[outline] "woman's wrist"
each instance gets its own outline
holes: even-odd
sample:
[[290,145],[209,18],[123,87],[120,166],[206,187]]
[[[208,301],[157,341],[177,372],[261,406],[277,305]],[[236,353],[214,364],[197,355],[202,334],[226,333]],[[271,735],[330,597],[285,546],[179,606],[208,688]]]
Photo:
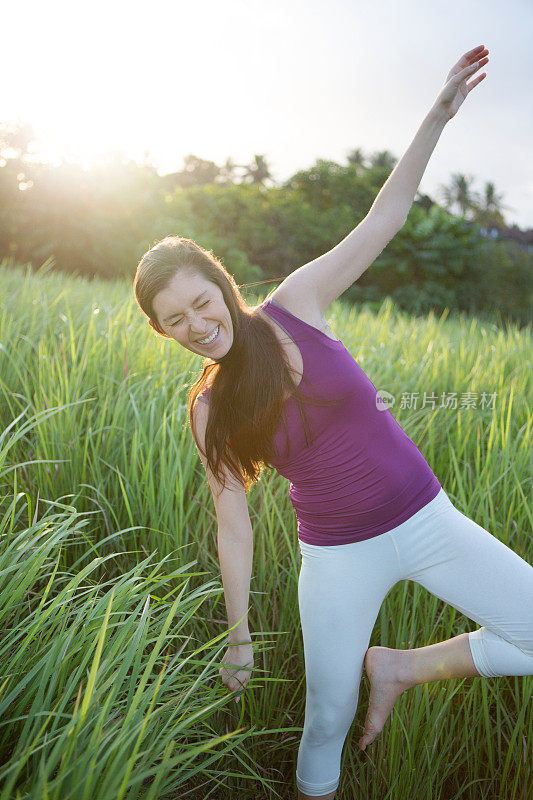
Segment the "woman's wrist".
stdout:
[[449,121],[449,117],[446,115],[445,111],[436,101],[428,113],[428,117],[431,117],[433,121],[439,125],[444,128]]

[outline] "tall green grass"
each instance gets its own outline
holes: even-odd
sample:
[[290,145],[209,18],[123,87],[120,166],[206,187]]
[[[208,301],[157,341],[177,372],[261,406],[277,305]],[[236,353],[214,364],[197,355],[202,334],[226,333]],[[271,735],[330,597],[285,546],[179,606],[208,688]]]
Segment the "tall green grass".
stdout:
[[[153,334],[134,302],[130,284],[70,279],[45,267],[37,272],[3,263],[0,274],[0,799],[115,800],[121,798],[296,798],[295,763],[304,718],[305,674],[297,595],[300,555],[287,481],[267,469],[248,496],[255,541],[249,619],[255,653],[255,670],[239,705],[218,677],[218,666],[227,645],[227,623],[216,545],[216,519],[208,486],[187,425],[186,398],[202,359]],[[455,506],[531,562],[531,331],[462,316],[411,318],[386,299],[377,311],[335,303],[328,313],[329,323],[376,386],[397,398],[391,411],[424,454]],[[368,681],[364,676],[356,718],[344,747],[338,800],[526,799],[531,796],[532,677],[464,679],[420,685],[401,696],[379,739],[363,754],[356,745],[368,704]],[[382,606],[370,643],[412,649],[449,638],[478,625],[410,581],[395,585]],[[441,393],[477,393],[476,408],[439,409]],[[403,393],[420,392],[418,408],[401,407]],[[423,392],[436,394],[437,408],[420,407]],[[494,405],[481,408],[480,393],[496,394]]]

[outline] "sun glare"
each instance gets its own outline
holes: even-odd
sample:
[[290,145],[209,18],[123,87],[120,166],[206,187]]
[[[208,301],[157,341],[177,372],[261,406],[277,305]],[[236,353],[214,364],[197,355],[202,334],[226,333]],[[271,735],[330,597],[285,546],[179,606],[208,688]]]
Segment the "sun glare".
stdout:
[[103,115],[91,121],[86,119],[73,120],[66,115],[61,120],[55,119],[47,123],[43,122],[34,124],[38,153],[46,162],[58,164],[62,161],[78,163],[88,169],[94,164],[106,159],[107,155],[113,151],[121,151],[126,154],[130,149],[127,133],[121,130],[121,126],[110,127],[110,121]]

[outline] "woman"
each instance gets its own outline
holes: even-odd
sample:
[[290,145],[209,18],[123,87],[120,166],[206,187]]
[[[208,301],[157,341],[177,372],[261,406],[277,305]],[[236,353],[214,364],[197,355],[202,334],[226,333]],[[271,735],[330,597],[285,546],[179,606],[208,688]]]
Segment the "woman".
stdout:
[[[488,59],[483,44],[466,53],[452,69],[443,88],[410,147],[384,185],[366,218],[334,249],[290,274],[264,303],[248,308],[231,276],[214,256],[190,240],[169,236],[143,255],[133,284],[137,301],[156,332],[205,357],[203,373],[189,394],[188,410],[193,434],[213,495],[218,525],[218,546],[230,632],[230,646],[222,661],[236,670],[220,669],[221,678],[233,691],[245,688],[254,664],[247,619],[253,538],[245,495],[266,464],[291,480],[290,495],[298,521],[298,538],[302,559],[298,588],[306,671],[306,709],[296,771],[298,798],[333,798],[339,781],[342,747],[356,711],[363,666],[371,683],[370,702],[360,746],[363,750],[380,733],[400,693],[419,683],[453,677],[533,674],[533,567],[454,506],[418,449],[387,410],[372,383],[324,320],[326,308],[362,274],[404,223],[424,169],[443,128],[485,73],[466,83]],[[413,650],[367,647],[379,609],[391,586],[405,578],[416,581],[483,627],[447,641]]]

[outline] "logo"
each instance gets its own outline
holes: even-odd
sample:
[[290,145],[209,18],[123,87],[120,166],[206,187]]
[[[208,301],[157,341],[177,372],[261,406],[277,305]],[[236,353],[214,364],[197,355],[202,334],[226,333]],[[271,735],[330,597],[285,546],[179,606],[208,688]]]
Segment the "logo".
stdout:
[[395,399],[394,395],[384,390],[379,390],[376,394],[376,408],[380,411],[386,410],[390,408],[394,405]]

